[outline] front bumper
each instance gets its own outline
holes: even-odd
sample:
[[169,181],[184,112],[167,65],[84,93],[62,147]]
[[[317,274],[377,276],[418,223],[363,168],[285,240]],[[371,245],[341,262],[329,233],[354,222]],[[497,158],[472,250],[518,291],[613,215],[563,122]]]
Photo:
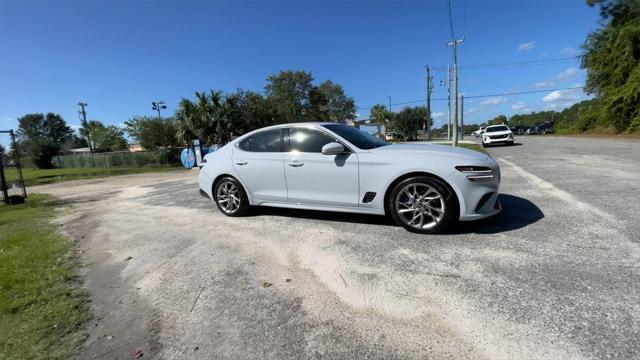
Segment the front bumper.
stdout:
[[509,144],[514,142],[514,138],[512,137],[500,137],[502,138],[497,138],[493,139],[489,138],[483,138],[484,145],[485,144]]
[[492,169],[494,177],[488,181],[473,181],[468,178],[469,176],[473,177],[474,174],[466,173],[456,170],[449,177],[452,185],[456,187],[456,192],[458,196],[460,210],[459,221],[468,221],[477,220],[495,215],[501,212],[501,206],[499,200],[500,170],[498,164],[491,160],[484,164],[472,164],[479,166],[485,166]]

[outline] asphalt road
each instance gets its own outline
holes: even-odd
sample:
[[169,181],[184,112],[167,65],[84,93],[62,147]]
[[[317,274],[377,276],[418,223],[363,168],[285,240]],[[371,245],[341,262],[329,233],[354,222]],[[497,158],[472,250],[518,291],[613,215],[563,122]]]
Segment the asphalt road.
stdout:
[[521,145],[488,149],[502,166],[502,214],[493,220],[457,225],[449,234],[428,236],[409,233],[382,217],[262,208],[243,218],[227,218],[197,192],[196,172],[157,173],[64,183],[31,189],[59,196],[66,204],[58,211],[60,227],[76,239],[82,254],[82,275],[90,293],[95,314],[81,358],[128,359],[139,349],[145,358],[174,359],[430,358],[434,359],[595,358],[640,359],[640,190],[640,142],[556,137],[517,138]]

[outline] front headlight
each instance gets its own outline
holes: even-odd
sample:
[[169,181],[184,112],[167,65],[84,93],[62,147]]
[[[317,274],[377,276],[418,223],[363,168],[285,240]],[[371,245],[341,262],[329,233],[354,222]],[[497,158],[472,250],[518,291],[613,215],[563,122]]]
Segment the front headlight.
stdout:
[[456,166],[457,170],[467,175],[467,179],[470,181],[475,182],[490,181],[494,179],[494,173],[492,169],[488,167],[482,166],[468,166]]

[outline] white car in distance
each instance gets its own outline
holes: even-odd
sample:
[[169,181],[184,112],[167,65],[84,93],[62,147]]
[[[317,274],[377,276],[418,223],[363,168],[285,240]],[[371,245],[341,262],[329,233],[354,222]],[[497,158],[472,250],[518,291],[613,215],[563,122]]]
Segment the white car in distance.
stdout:
[[482,146],[485,147],[492,145],[499,144],[514,145],[514,136],[512,132],[508,126],[503,124],[504,125],[494,125],[486,127],[481,135]]
[[421,233],[439,233],[457,221],[475,220],[491,216],[501,211],[498,195],[500,172],[498,164],[488,155],[467,149],[435,144],[390,144],[350,126],[334,123],[299,123],[277,125],[253,131],[230,142],[215,152],[205,155],[205,164],[199,174],[199,188],[215,203],[222,213],[228,216],[242,216],[252,206],[260,205],[289,208],[385,215],[390,215],[397,223],[410,231]]

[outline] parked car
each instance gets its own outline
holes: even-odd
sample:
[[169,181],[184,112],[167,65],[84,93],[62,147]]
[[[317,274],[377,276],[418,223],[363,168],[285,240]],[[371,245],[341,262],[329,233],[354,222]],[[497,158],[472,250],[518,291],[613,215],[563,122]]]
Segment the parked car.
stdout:
[[390,144],[350,126],[333,123],[302,123],[277,125],[253,131],[229,143],[205,158],[206,163],[199,173],[199,184],[201,191],[214,201],[222,213],[228,216],[242,216],[252,206],[262,205],[289,208],[385,215],[389,215],[407,230],[419,233],[439,233],[455,222],[481,219],[501,212],[498,194],[500,171],[498,164],[489,156],[472,150],[435,144]]
[[512,132],[516,135],[525,135],[527,130],[528,130],[528,127],[520,125],[519,125],[512,128],[511,127]]
[[473,132],[472,131],[472,136],[473,135],[477,138],[479,138],[482,134],[484,131],[485,127],[483,126],[482,125],[479,129]]
[[547,122],[546,122],[533,127],[532,127],[527,130],[527,135],[536,135],[553,134],[554,132],[554,127],[553,123]]
[[514,143],[514,137],[513,133],[507,125],[493,125],[487,127],[482,135],[481,140],[482,146],[486,147],[490,145],[500,144],[513,145]]
[[545,123],[538,125],[538,132],[543,135],[546,134],[553,134],[554,132],[554,124],[549,122],[545,122]]

